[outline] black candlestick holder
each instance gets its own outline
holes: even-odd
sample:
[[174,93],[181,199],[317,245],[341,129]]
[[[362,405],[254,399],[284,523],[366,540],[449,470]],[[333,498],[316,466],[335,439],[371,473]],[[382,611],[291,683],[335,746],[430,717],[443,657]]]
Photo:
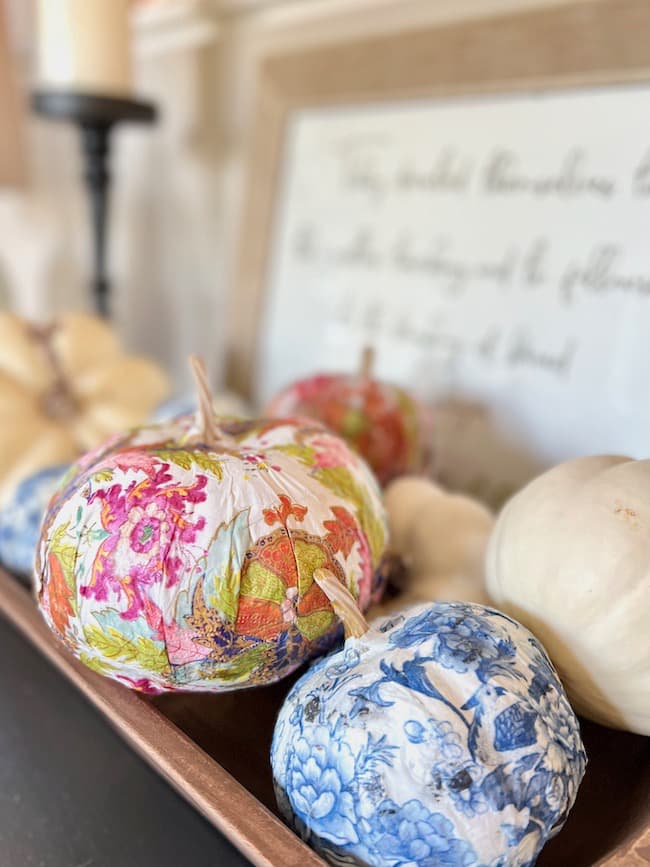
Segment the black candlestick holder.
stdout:
[[156,107],[151,103],[132,99],[93,95],[70,91],[55,91],[39,90],[32,95],[32,106],[36,112],[50,118],[72,122],[79,126],[85,167],[84,176],[89,197],[92,222],[93,252],[93,266],[92,291],[97,312],[103,316],[108,316],[110,311],[110,282],[106,271],[107,218],[110,181],[109,157],[112,128],[119,122],[153,123],[157,116]]

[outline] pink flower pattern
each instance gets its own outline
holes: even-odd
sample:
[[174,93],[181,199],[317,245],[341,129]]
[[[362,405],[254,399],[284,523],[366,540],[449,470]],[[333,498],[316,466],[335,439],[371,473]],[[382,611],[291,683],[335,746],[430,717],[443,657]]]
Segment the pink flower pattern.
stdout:
[[143,589],[162,581],[168,588],[177,583],[184,565],[175,542],[189,544],[195,541],[197,532],[205,527],[205,516],[192,521],[193,506],[205,501],[206,475],[197,475],[195,482],[189,486],[174,484],[168,463],[159,463],[148,477],[125,488],[120,485],[98,490],[87,499],[90,506],[96,500],[101,501],[101,522],[108,535],[101,545],[94,562],[89,583],[80,585],[79,590],[82,597],[103,601],[126,596],[128,605],[121,615],[127,621],[138,617],[143,608]]

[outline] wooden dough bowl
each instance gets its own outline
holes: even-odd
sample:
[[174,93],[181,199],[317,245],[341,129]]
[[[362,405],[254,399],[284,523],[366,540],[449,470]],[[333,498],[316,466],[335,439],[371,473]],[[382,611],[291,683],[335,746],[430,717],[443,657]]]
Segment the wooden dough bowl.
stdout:
[[[0,571],[0,611],[85,694],[136,750],[255,864],[267,867],[316,867],[324,862],[279,820],[272,787],[269,752],[275,716],[295,677],[272,686],[217,695],[171,694],[148,699],[92,672],[72,658],[50,635],[28,591],[9,575]],[[590,762],[574,808],[563,831],[545,847],[536,864],[540,867],[637,867],[650,864],[650,739],[607,729],[584,720],[582,732]]]

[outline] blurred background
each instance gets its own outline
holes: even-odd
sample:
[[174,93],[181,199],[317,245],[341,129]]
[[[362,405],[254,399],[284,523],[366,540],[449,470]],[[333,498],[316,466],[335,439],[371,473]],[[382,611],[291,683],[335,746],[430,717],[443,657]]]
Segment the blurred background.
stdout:
[[[252,115],[255,75],[265,56],[278,50],[394,29],[396,21],[435,22],[543,5],[522,0],[215,0],[133,0],[128,11],[131,70],[126,82],[130,96],[154,101],[160,114],[156,125],[118,125],[113,137],[108,271],[112,280],[112,318],[127,347],[149,354],[167,366],[180,389],[186,384],[186,354],[199,347],[217,383],[224,373],[222,352],[227,297],[240,221],[245,156]],[[52,33],[39,33],[37,0],[0,0],[0,283],[1,305],[41,320],[62,309],[90,309],[93,304],[88,285],[91,266],[90,226],[78,130],[71,123],[54,123],[29,109],[29,96],[43,74],[43,40],[52,40]],[[106,51],[119,57],[124,48],[118,34],[106,34]],[[107,4],[96,0],[85,0],[95,19]],[[44,0],[61,14],[76,5]]]
[[[0,0],[0,308],[43,324],[62,312],[97,310],[97,213],[105,180],[102,150],[110,141],[105,275],[110,283],[108,323],[128,352],[150,356],[171,379],[166,394],[186,397],[192,391],[187,356],[203,354],[214,389],[237,388],[260,408],[291,381],[320,372],[356,373],[363,346],[375,349],[374,377],[398,384],[434,409],[435,476],[497,505],[523,482],[556,461],[594,452],[646,453],[650,407],[640,399],[650,351],[645,328],[648,299],[648,89],[647,3],[604,0]],[[149,414],[132,406],[111,425],[119,430]],[[14,369],[17,362],[8,350],[0,369]],[[372,187],[383,183],[388,193],[375,202]]]

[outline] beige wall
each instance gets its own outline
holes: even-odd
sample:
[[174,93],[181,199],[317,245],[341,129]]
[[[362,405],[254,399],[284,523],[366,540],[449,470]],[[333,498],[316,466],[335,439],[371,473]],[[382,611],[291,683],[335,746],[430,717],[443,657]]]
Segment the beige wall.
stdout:
[[[115,137],[110,269],[114,280],[114,316],[127,343],[154,355],[169,366],[179,382],[186,381],[184,357],[195,349],[205,354],[216,377],[221,372],[225,298],[229,289],[234,248],[238,237],[246,139],[251,120],[256,66],[264,55],[284,48],[429,22],[487,15],[525,7],[563,5],[557,0],[295,0],[291,2],[255,0],[168,0],[179,13],[170,24],[150,19],[134,22],[137,91],[156,100],[162,113],[159,125],[149,129],[123,128]],[[74,130],[32,118],[29,125],[30,186],[21,193],[0,192],[0,268],[8,277],[12,306],[30,315],[45,315],[66,305],[87,305],[88,232],[77,140]],[[31,30],[25,0],[8,0],[22,67],[27,82],[31,63]]]

